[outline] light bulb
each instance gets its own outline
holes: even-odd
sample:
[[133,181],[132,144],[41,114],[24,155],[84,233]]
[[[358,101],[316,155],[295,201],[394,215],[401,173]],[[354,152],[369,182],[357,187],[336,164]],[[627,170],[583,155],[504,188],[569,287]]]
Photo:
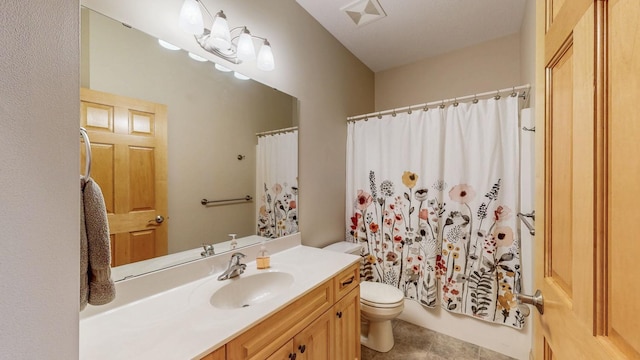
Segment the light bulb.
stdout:
[[255,49],[251,35],[248,29],[244,27],[239,37],[237,47],[237,56],[240,60],[245,61],[250,61],[256,59]]
[[275,68],[275,64],[273,54],[269,42],[265,39],[263,44],[260,49],[257,58],[257,66],[260,70],[267,71],[271,71]]
[[179,21],[179,27],[183,30],[190,33],[195,35],[199,35],[203,33],[204,29],[203,18],[202,13],[196,0],[185,0],[183,4],[180,12]]
[[208,42],[210,45],[218,49],[226,50],[231,47],[231,37],[229,28],[228,23],[223,11],[219,11],[216,15],[214,20]]

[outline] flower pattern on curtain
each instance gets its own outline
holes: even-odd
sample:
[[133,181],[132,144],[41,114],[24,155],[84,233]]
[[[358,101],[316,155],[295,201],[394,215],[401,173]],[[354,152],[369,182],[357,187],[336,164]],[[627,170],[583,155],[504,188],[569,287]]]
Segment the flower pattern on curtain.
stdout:
[[364,280],[381,282],[395,286],[404,292],[405,296],[429,308],[439,305],[446,310],[517,328],[524,327],[524,316],[517,306],[515,294],[520,288],[520,245],[517,233],[517,218],[519,182],[518,97],[491,99],[439,109],[423,110],[349,123],[347,147],[347,236],[365,246],[361,274]]
[[298,172],[298,130],[294,131],[263,136],[259,136],[256,151],[256,193],[259,197],[260,205],[257,211],[257,235],[274,238],[298,232],[298,204],[297,200],[298,196],[297,176]]

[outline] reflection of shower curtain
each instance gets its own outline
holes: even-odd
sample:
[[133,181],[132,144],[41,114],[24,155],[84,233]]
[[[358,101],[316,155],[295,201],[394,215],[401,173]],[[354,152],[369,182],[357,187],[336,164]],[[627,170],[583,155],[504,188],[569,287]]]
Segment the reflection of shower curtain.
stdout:
[[436,109],[422,110],[349,123],[347,149],[347,232],[366,248],[362,273],[365,279],[390,284],[402,290],[407,298],[412,299],[427,307],[435,307],[439,297],[441,306],[447,310],[518,328],[524,326],[524,317],[517,307],[515,293],[520,287],[520,244],[516,233],[519,187],[519,158],[518,97],[504,97],[499,100],[493,98]]
[[268,135],[258,137],[256,164],[256,193],[260,202],[257,214],[257,235],[273,238],[293,233],[298,231],[297,204],[298,187],[297,183],[298,165],[298,130]]

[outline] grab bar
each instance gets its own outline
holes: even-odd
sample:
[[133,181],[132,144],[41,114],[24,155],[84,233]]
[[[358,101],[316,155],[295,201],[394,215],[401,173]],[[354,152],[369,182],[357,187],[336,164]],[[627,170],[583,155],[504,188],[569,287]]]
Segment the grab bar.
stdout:
[[91,145],[90,143],[88,134],[86,129],[82,127],[80,127],[80,136],[82,137],[85,144],[86,153],[85,166],[85,173],[82,177],[86,180],[90,177],[91,169],[91,161],[92,157],[91,150]]
[[535,222],[535,210],[530,213],[526,214],[522,213],[518,213],[517,215],[519,219],[523,222],[529,231],[530,235],[535,236],[535,227],[525,218],[532,218]]
[[253,200],[253,197],[250,195],[246,195],[245,197],[241,198],[228,199],[216,200],[207,200],[206,198],[202,199],[200,203],[204,206],[205,206],[212,203],[229,202],[234,201],[248,201],[246,202]]

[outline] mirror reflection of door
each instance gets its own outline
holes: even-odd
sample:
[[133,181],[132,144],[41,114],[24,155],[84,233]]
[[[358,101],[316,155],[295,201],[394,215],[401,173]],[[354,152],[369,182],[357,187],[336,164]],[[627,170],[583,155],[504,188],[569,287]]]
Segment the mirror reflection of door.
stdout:
[[[163,105],[82,88],[81,93],[81,126],[86,128],[91,142],[92,160],[91,176],[102,189],[107,209],[111,242],[112,266],[118,266],[167,254],[167,208],[167,107]],[[84,144],[81,148],[81,165],[85,162]]]

